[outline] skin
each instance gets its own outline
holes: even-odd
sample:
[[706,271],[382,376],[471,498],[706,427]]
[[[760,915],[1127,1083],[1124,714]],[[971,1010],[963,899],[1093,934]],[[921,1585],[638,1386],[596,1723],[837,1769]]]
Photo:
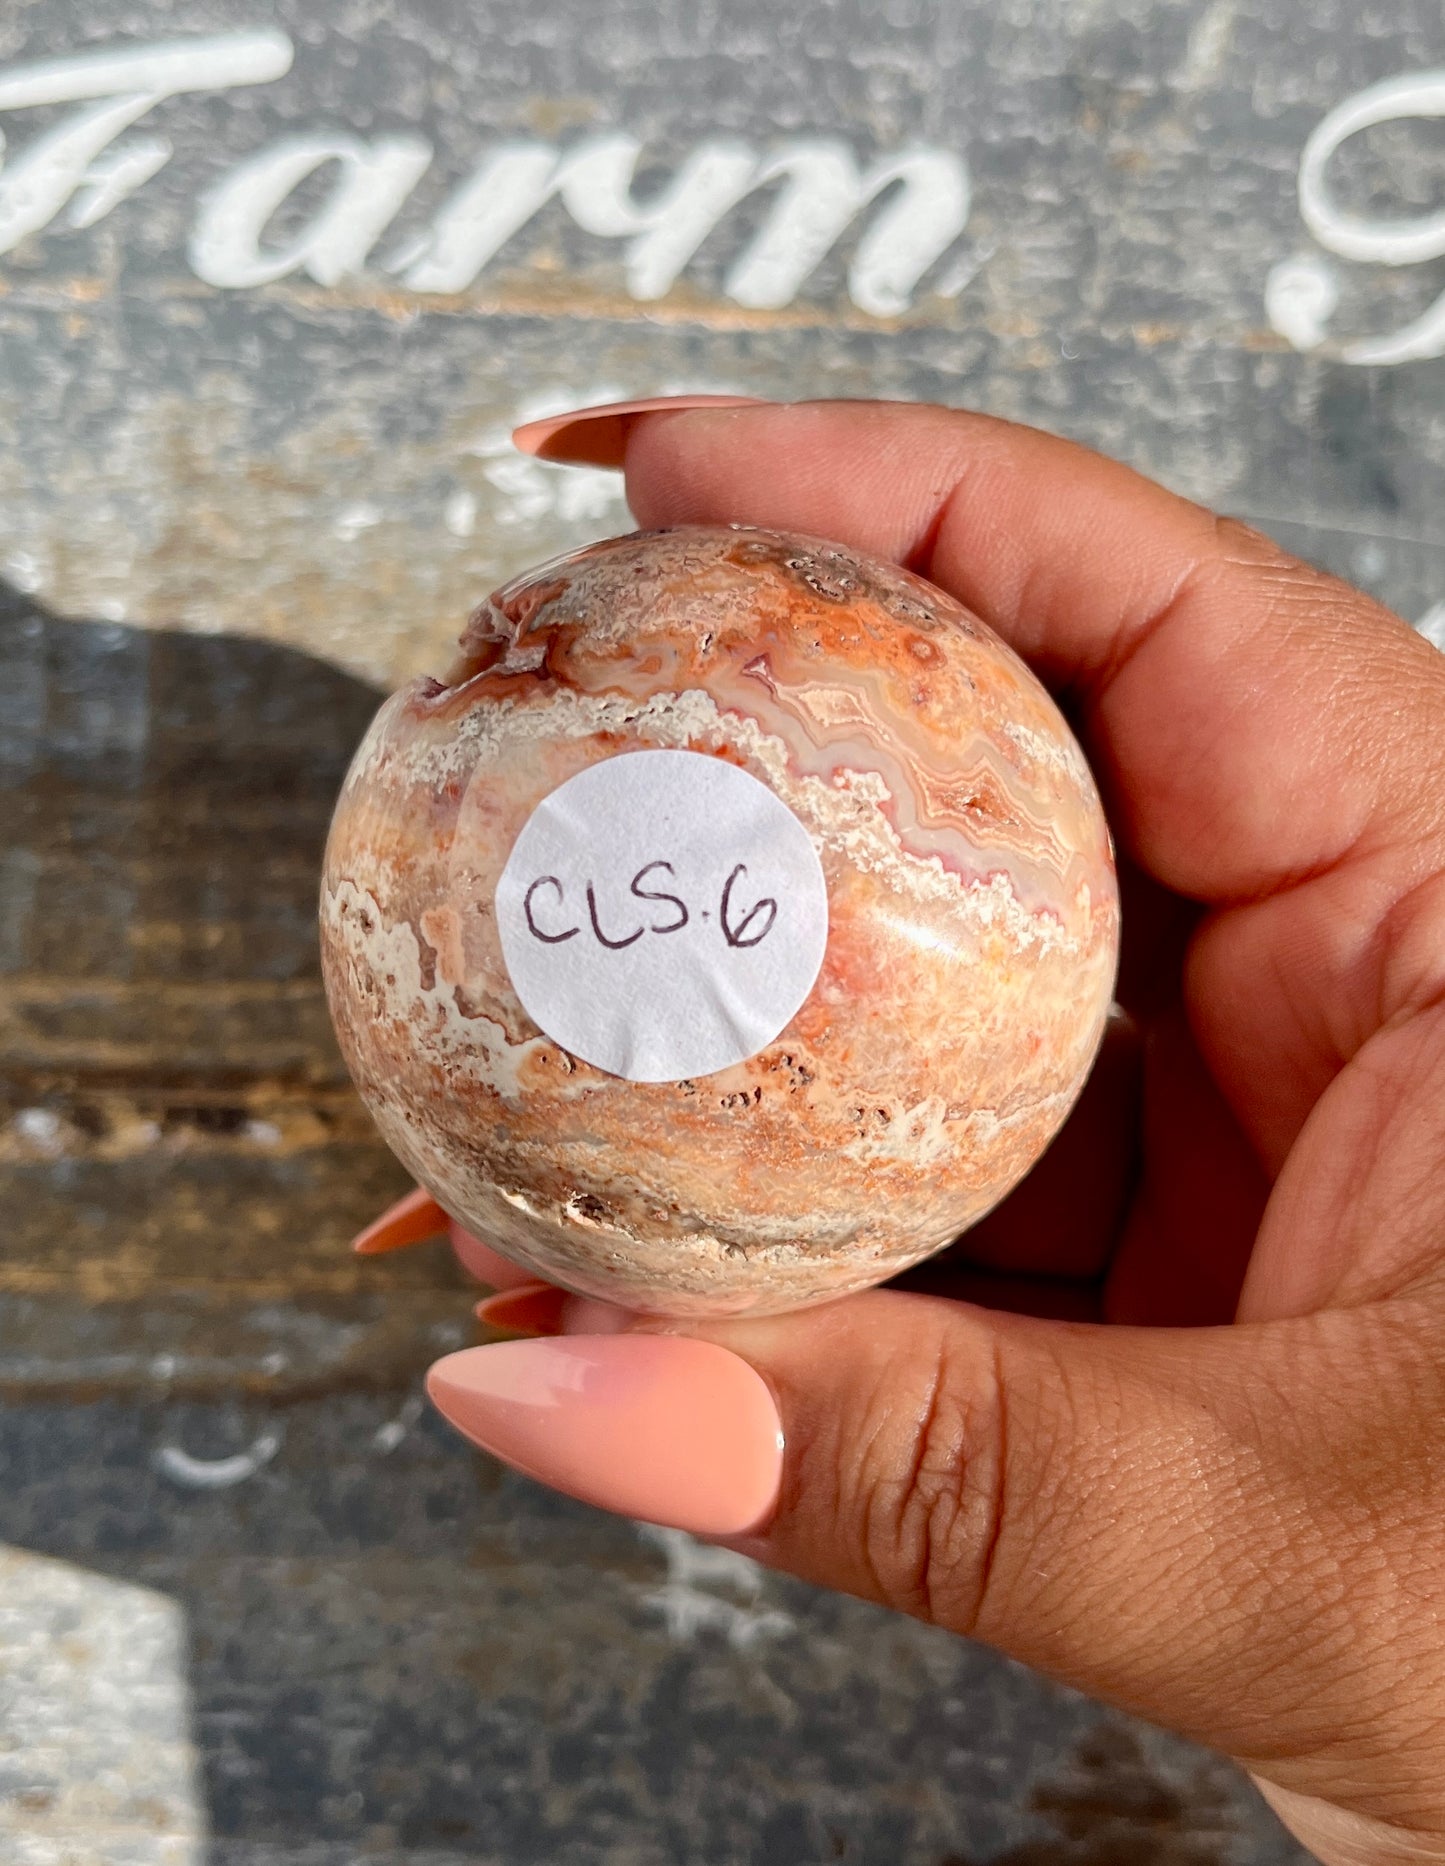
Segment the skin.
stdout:
[[[1290,558],[1264,538],[1063,440],[970,414],[912,406],[843,403],[648,414],[629,423],[628,497],[643,526],[731,520],[814,533],[906,564],[954,594],[1020,650],[1078,725],[1121,848],[1124,933],[1120,1020],[1074,1118],[1033,1176],[949,1257],[895,1287],[774,1320],[672,1326],[738,1352],[770,1382],[787,1432],[786,1470],[775,1518],[737,1546],[764,1563],[950,1627],[1239,1759],[1295,1834],[1329,1866],[1445,1860],[1445,839],[1445,657],[1361,594]],[[559,1298],[555,1325],[574,1332],[663,1326]]]

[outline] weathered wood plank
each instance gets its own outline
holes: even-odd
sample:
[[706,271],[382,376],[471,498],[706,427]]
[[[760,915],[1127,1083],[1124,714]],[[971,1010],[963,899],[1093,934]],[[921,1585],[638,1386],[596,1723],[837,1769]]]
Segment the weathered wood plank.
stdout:
[[[279,1392],[412,1379],[447,1314],[453,1341],[466,1335],[463,1283],[443,1250],[368,1266],[349,1257],[347,1238],[406,1183],[350,1091],[330,1032],[316,963],[315,896],[324,828],[351,749],[378,697],[361,683],[283,647],[67,622],[14,599],[0,619],[0,690],[13,697],[0,768],[0,871],[6,879],[0,958],[0,1290],[14,1300],[0,1324],[0,1389],[133,1390],[170,1357],[182,1386],[234,1384]],[[304,1321],[308,1297],[326,1301]]]

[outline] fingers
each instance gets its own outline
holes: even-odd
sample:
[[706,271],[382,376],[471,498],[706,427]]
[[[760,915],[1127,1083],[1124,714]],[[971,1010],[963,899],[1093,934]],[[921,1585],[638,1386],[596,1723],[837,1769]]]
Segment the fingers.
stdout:
[[1445,671],[1437,652],[1367,599],[1289,558],[1265,540],[1178,498],[1113,461],[1041,432],[980,416],[930,407],[846,402],[704,411],[636,421],[626,450],[629,498],[643,525],[732,520],[810,531],[906,562],[952,591],[999,630],[1053,682],[1078,692],[1132,844],[1166,884],[1212,902],[1257,894],[1339,859],[1383,814],[1389,823],[1411,818],[1417,791],[1393,750],[1402,743],[1437,756]]
[[418,1187],[394,1203],[356,1235],[350,1248],[358,1255],[376,1255],[414,1246],[438,1236],[446,1229],[449,1221],[445,1212],[424,1189]]
[[[1186,1626],[1208,1542],[1184,1511],[1171,1472],[1198,1471],[1209,1419],[1173,1380],[1150,1376],[1161,1349],[1147,1334],[1035,1323],[897,1292],[876,1292],[777,1322],[743,1323],[707,1332],[762,1372],[778,1402],[787,1450],[776,1511],[749,1549],[777,1566],[1001,1645],[1017,1656],[1116,1698],[1154,1699],[1183,1656],[1141,1651],[1143,1629],[1167,1623],[1170,1640],[1202,1638]],[[1156,1532],[1171,1548],[1150,1550]]]
[[499,1254],[496,1250],[451,1220],[446,1229],[454,1253],[464,1270],[478,1281],[500,1293],[534,1284],[535,1272],[520,1266]]
[[1035,1322],[892,1292],[878,1292],[798,1316],[707,1331],[763,1375],[777,1403],[786,1449],[773,1518],[737,1546],[806,1579],[863,1595],[979,1638],[1076,1685],[1232,1754],[1298,1798],[1348,1797],[1369,1820],[1437,1833],[1442,1679],[1436,1659],[1433,1514],[1441,1500],[1440,1476],[1402,1441],[1437,1429],[1441,1404],[1428,1319],[1357,1312],[1262,1328],[1168,1331]]
[[1256,1786],[1284,1824],[1323,1866],[1429,1866],[1445,1860],[1445,1842],[1401,1829],[1398,1825],[1362,1816],[1314,1796],[1300,1795],[1281,1789],[1264,1778],[1255,1777]]
[[1240,1315],[1251,1319],[1304,1314],[1316,1308],[1376,1301],[1384,1294],[1445,1289],[1445,1178],[1439,1165],[1445,1156],[1445,1007],[1445,1003],[1378,1031],[1322,1097],[1276,1183],[1256,1241],[1240,1305]]
[[759,405],[757,398],[724,394],[698,394],[634,399],[594,406],[582,412],[582,420],[575,411],[528,422],[513,430],[512,442],[520,451],[545,461],[609,468],[622,466],[628,433],[634,420],[649,412],[678,412],[689,409]]
[[906,562],[960,596],[1071,697],[1124,849],[1166,887],[1227,912],[1199,944],[1190,1011],[1204,1055],[1267,1165],[1277,1167],[1330,1078],[1378,1026],[1445,989],[1445,943],[1414,935],[1422,962],[1400,967],[1393,956],[1428,910],[1411,895],[1445,860],[1445,657],[1368,599],[1120,466],[1060,439],[981,416],[906,404],[825,403],[637,416],[626,431],[629,498],[642,524],[735,520],[820,533]]
[[421,1244],[445,1234],[460,1264],[469,1274],[498,1291],[508,1291],[533,1281],[533,1273],[516,1265],[456,1223],[423,1188],[418,1187],[392,1205],[353,1239],[352,1250],[359,1255],[379,1255]]

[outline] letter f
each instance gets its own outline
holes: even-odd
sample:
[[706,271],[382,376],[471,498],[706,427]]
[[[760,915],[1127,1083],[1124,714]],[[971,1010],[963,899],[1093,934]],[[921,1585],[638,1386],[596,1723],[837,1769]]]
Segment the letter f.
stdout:
[[0,110],[70,103],[87,105],[32,141],[22,155],[0,168],[0,254],[11,250],[26,236],[48,225],[79,192],[69,219],[74,226],[91,226],[160,168],[172,152],[162,139],[148,138],[102,161],[114,139],[169,96],[273,81],[288,72],[294,55],[290,40],[279,31],[264,29],[38,62],[0,72]]

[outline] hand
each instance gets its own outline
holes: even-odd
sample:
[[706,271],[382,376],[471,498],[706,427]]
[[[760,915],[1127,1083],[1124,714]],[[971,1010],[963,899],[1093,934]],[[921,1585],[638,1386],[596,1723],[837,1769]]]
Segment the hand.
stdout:
[[916,1290],[883,1290],[782,1319],[685,1328],[630,1318],[531,1287],[495,1302],[566,1339],[475,1348],[442,1364],[432,1389],[450,1418],[500,1456],[590,1501],[717,1535],[763,1562],[946,1625],[1240,1759],[1295,1834],[1333,1866],[1445,1859],[1445,657],[1363,596],[1117,465],[1062,441],[990,419],[924,407],[844,403],[640,413],[523,436],[550,457],[626,462],[629,498],[643,526],[733,519],[821,535],[906,563],[961,598],[1022,652],[1071,713],[1100,780],[1123,859],[1125,945],[1118,1026],[1076,1116],[1032,1178]]

